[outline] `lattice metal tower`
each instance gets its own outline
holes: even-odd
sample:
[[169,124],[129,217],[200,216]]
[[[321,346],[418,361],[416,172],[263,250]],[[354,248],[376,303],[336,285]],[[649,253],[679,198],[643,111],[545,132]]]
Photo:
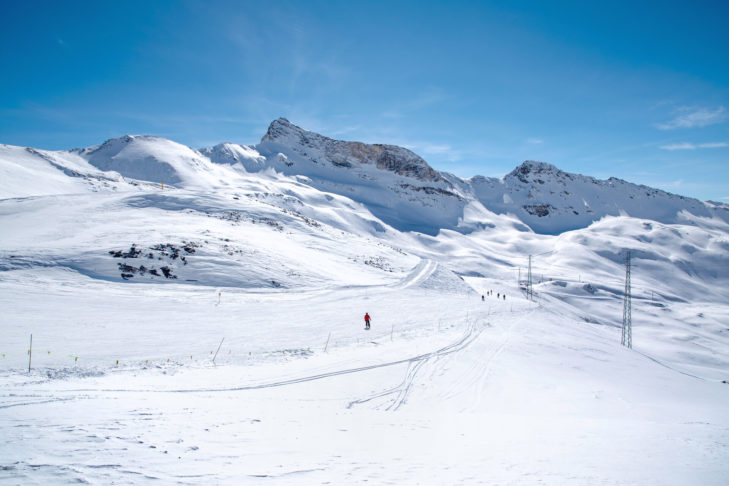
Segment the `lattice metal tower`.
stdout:
[[632,301],[631,298],[631,255],[630,251],[627,251],[626,260],[626,275],[625,280],[624,303],[623,314],[622,335],[621,344],[630,348],[632,348],[632,312],[631,305]]

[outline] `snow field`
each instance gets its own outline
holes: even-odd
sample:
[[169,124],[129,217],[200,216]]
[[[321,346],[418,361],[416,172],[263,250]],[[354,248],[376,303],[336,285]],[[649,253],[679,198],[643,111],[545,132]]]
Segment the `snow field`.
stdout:
[[[104,284],[72,272],[44,273],[33,286],[24,278],[2,280],[4,302],[28,302],[8,315],[9,343],[25,347],[27,330],[34,327],[34,341],[57,340],[88,354],[74,368],[41,354],[31,375],[14,366],[4,368],[0,423],[8,439],[2,449],[4,479],[12,482],[35,483],[91,482],[197,484],[201,482],[294,484],[338,482],[397,484],[432,484],[432,480],[464,484],[583,484],[722,484],[729,441],[726,418],[727,391],[714,380],[691,377],[641,355],[647,348],[639,344],[633,352],[619,346],[619,328],[565,319],[563,312],[516,297],[506,300],[431,291],[417,285],[429,264],[423,264],[405,280],[416,284],[399,288],[356,288],[313,292],[271,291],[255,293],[224,289],[220,306],[207,289],[159,284]],[[197,346],[204,358],[167,363],[165,357],[185,346]],[[361,330],[363,309],[373,315],[372,331]],[[226,336],[214,366],[209,354],[218,344],[217,336]],[[122,358],[124,366],[116,368],[100,348]],[[494,286],[494,280],[469,279],[476,286]],[[129,313],[108,312],[110,300]],[[326,353],[323,348],[329,331],[332,335]],[[397,325],[391,341],[387,326]],[[153,356],[147,366],[141,357]]]
[[[0,145],[0,433],[0,482],[15,484],[112,484],[548,484],[723,485],[729,475],[729,384],[729,272],[727,209],[614,180],[602,181],[562,173],[547,164],[525,163],[502,181],[482,178],[469,181],[434,172],[412,152],[387,148],[401,159],[365,160],[361,154],[383,154],[383,148],[333,141],[278,120],[283,136],[252,147],[227,144],[197,151],[158,137],[127,136],[87,149],[56,153]],[[620,346],[626,249],[633,255],[633,350]],[[520,287],[531,254],[535,301],[527,301]],[[29,337],[33,334],[33,369],[27,373]],[[626,217],[624,208],[661,221]],[[365,311],[373,317],[371,331],[362,330]],[[579,217],[567,206],[579,202]]]

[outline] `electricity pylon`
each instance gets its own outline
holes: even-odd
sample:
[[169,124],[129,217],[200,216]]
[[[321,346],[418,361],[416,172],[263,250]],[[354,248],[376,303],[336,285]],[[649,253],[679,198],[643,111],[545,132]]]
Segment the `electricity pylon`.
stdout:
[[628,249],[626,257],[626,275],[625,280],[624,303],[623,313],[622,334],[621,344],[632,349],[632,325],[631,292],[631,254]]

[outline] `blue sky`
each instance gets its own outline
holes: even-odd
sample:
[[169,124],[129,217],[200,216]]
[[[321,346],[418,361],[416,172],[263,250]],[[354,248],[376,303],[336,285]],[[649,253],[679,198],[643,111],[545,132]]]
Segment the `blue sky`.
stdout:
[[0,1],[0,143],[56,149],[90,146],[127,133],[160,135],[197,148],[225,141],[257,144],[272,119],[283,116],[300,126],[335,138],[402,145],[422,155],[433,167],[467,177],[478,174],[501,177],[525,159],[547,161],[564,170],[605,178],[613,176],[688,196],[729,202],[729,1],[596,2],[572,1],[411,2],[381,1],[211,2],[157,0],[116,2]]

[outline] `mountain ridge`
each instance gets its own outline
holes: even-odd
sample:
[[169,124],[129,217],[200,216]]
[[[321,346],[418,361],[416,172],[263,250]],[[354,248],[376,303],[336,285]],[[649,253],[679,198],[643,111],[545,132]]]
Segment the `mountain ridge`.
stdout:
[[[299,127],[284,117],[273,120],[258,145],[244,145],[226,142],[211,147],[194,149],[165,138],[151,135],[125,135],[88,148],[59,151],[42,151],[26,148],[29,154],[37,153],[57,170],[71,170],[78,177],[86,174],[114,179],[114,171],[125,181],[132,180],[211,190],[269,170],[288,176],[298,177],[300,181],[319,190],[344,196],[365,205],[375,216],[397,229],[434,235],[444,229],[468,232],[481,226],[489,213],[516,218],[537,233],[555,234],[586,227],[604,217],[625,215],[667,223],[683,220],[682,212],[705,218],[717,217],[729,222],[729,205],[702,201],[614,178],[603,180],[584,175],[565,172],[550,163],[526,160],[500,179],[476,175],[467,179],[433,169],[422,157],[407,149],[393,145],[337,140]],[[5,148],[0,160],[12,160],[10,146],[1,146]]]

